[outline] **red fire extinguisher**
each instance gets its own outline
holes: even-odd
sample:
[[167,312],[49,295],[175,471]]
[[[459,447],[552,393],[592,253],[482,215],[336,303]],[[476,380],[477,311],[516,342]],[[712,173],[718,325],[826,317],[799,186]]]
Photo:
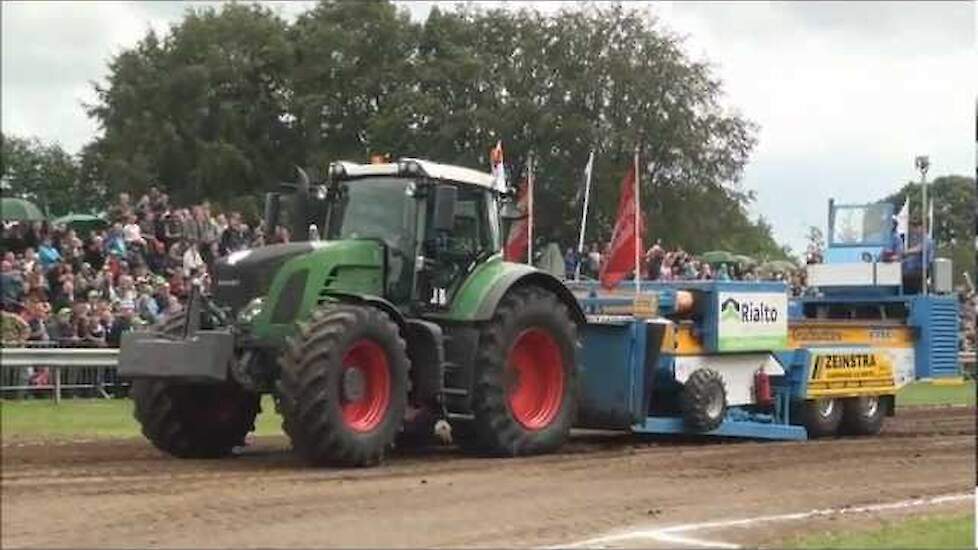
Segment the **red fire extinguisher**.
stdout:
[[755,402],[759,405],[770,405],[773,401],[772,391],[769,374],[768,376],[762,368],[755,372],[754,379],[754,384]]

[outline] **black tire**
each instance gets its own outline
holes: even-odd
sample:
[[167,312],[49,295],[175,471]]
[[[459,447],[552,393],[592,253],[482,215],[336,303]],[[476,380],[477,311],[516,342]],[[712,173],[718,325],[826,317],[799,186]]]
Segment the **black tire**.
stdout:
[[686,381],[680,394],[680,409],[683,422],[689,429],[699,432],[707,432],[718,428],[725,418],[727,406],[724,381],[717,371],[706,368],[702,368],[693,372]]
[[[254,429],[254,421],[260,410],[260,396],[243,388],[233,381],[217,384],[187,384],[155,379],[137,379],[131,383],[130,396],[134,403],[134,416],[141,425],[142,433],[158,449],[179,458],[217,458],[229,455],[234,447],[244,444],[245,435]],[[172,335],[179,335],[184,323],[184,312],[169,317],[157,330]]]
[[[519,287],[508,292],[501,301],[492,320],[481,332],[475,368],[472,399],[473,421],[454,430],[463,449],[496,456],[513,456],[545,453],[555,451],[566,442],[577,411],[577,328],[567,307],[552,293],[536,287]],[[522,370],[527,380],[535,372],[540,372],[543,400],[523,399],[529,393],[517,391],[522,388],[534,388],[529,384],[520,387],[513,378],[516,370]],[[517,350],[522,354],[519,368],[513,353]],[[538,350],[537,355],[528,357],[523,350]]]
[[797,413],[800,422],[806,429],[810,438],[821,438],[833,436],[837,434],[843,415],[843,406],[839,399],[820,399],[818,400],[807,400],[802,403]]
[[[282,370],[279,388],[283,427],[297,452],[310,463],[318,465],[365,466],[379,464],[387,455],[403,422],[410,383],[408,378],[409,364],[405,343],[396,324],[385,314],[374,307],[339,304],[326,306],[316,311],[308,324],[300,324],[298,334],[291,339],[281,362]],[[367,412],[358,416],[356,403],[362,403]],[[386,375],[387,391],[379,389],[384,384],[376,381]],[[361,396],[350,386],[360,386]],[[343,395],[351,391],[354,401]],[[355,368],[349,361],[359,362]]]
[[849,398],[842,400],[843,410],[840,430],[843,434],[864,436],[876,435],[881,431],[885,415],[885,403],[877,396],[866,396],[862,397]]

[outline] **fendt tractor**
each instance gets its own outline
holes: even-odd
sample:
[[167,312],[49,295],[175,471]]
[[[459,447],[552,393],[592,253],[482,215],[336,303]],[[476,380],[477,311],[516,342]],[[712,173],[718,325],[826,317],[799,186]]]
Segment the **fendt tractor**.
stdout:
[[950,262],[935,260],[932,283],[920,290],[903,286],[900,262],[887,262],[883,250],[893,222],[889,205],[830,205],[828,262],[809,266],[810,294],[791,298],[784,282],[676,281],[624,281],[609,291],[594,281],[563,281],[528,265],[504,261],[500,253],[505,223],[518,219],[511,189],[496,188],[490,174],[414,159],[366,165],[339,162],[331,165],[327,179],[314,185],[302,174],[292,190],[266,196],[266,224],[290,226],[299,241],[236,252],[216,262],[212,295],[193,291],[185,313],[155,330],[123,335],[118,373],[131,379],[136,416],[153,445],[178,457],[217,457],[230,453],[253,427],[262,394],[273,394],[294,449],[314,464],[365,465],[378,463],[394,445],[415,443],[435,433],[479,453],[506,456],[555,451],[565,442],[572,427],[626,431],[641,434],[673,434],[791,440],[840,435],[873,436],[894,411],[896,391],[909,381],[958,375],[956,301],[950,287]]
[[463,448],[499,456],[553,451],[566,440],[575,415],[578,327],[585,320],[575,298],[557,278],[530,266],[501,259],[501,215],[514,212],[510,189],[498,189],[489,173],[409,158],[393,163],[376,164],[332,163],[325,181],[312,183],[303,171],[293,189],[266,195],[266,227],[290,227],[295,242],[271,245],[233,253],[215,262],[212,295],[194,291],[184,313],[156,330],[127,333],[121,343],[119,375],[133,380],[131,394],[144,435],[158,448],[177,457],[216,457],[229,454],[253,428],[262,394],[273,394],[294,449],[315,464],[366,465],[379,463],[397,439],[429,433],[437,420]]

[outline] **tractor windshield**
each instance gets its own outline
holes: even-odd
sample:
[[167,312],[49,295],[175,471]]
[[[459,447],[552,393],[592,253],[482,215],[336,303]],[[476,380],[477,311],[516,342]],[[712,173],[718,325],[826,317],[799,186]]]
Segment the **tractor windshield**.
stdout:
[[836,206],[831,214],[830,244],[836,246],[880,246],[885,244],[891,227],[892,207],[887,203],[879,204],[851,206]]
[[388,246],[402,251],[410,249],[414,238],[416,202],[412,199],[414,184],[413,180],[403,178],[385,177],[372,177],[341,183],[338,190],[338,199],[332,205],[327,238],[331,240],[354,239],[382,239]]

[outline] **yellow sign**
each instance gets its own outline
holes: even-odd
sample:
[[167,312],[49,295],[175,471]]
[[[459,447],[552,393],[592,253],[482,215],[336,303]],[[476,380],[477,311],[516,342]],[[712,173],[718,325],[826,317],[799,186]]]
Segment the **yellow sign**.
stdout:
[[808,397],[839,397],[861,395],[886,394],[895,392],[893,362],[888,353],[854,352],[849,353],[813,354],[812,359],[808,392]]

